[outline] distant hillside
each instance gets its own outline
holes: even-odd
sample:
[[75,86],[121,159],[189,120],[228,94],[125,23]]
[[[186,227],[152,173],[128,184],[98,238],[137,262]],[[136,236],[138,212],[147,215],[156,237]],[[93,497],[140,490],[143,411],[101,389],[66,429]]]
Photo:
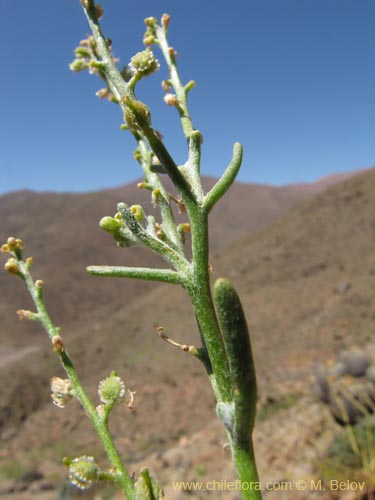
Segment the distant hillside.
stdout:
[[[147,213],[159,214],[152,206],[149,192],[137,189],[135,183],[118,188],[84,194],[39,193],[28,191],[15,192],[0,197],[0,241],[5,241],[9,235],[23,238],[27,246],[27,254],[33,256],[35,260],[33,273],[36,278],[42,277],[46,283],[46,294],[50,309],[56,321],[66,326],[83,323],[88,318],[98,320],[128,304],[146,291],[153,288],[153,284],[123,280],[102,279],[88,276],[85,270],[86,266],[92,264],[134,265],[159,266],[164,264],[157,255],[139,248],[119,249],[111,237],[98,227],[99,220],[105,215],[114,215],[118,201],[125,201],[129,204],[141,203]],[[275,218],[309,197],[311,193],[298,190],[237,183],[232,187],[227,195],[213,211],[211,217],[211,251],[216,254],[238,238],[267,225]],[[29,299],[21,284],[2,273],[0,277],[0,318],[1,324],[0,341],[16,345],[22,345],[30,341],[22,333],[33,331],[34,326],[15,323],[14,310],[29,304]],[[207,189],[214,183],[214,179],[206,178],[205,183]],[[227,228],[223,238],[222,227]]]
[[[47,283],[46,293],[52,303],[62,291],[62,300],[52,306],[63,327],[69,340],[69,348],[85,384],[94,396],[98,380],[114,369],[122,375],[130,388],[137,390],[135,409],[132,413],[120,408],[115,412],[113,425],[121,451],[130,462],[141,461],[150,453],[169,448],[181,438],[200,430],[213,419],[214,401],[202,367],[194,358],[164,343],[154,332],[161,323],[170,336],[185,343],[199,343],[199,338],[191,309],[182,290],[170,285],[153,286],[149,288],[98,278],[84,278],[84,273],[78,274],[78,264],[118,262],[118,253],[130,266],[139,255],[128,250],[117,250],[90,220],[110,212],[120,193],[108,191],[100,207],[99,192],[88,195],[43,195],[19,193],[0,198],[0,214],[7,210],[6,229],[25,238],[37,260],[36,269]],[[374,171],[368,171],[329,188],[315,197],[300,203],[286,213],[280,191],[264,188],[259,199],[274,203],[271,216],[265,204],[260,204],[258,225],[248,220],[251,213],[249,208],[236,211],[236,202],[250,203],[250,193],[253,201],[258,189],[251,186],[235,185],[230,192],[227,212],[213,214],[212,222],[216,232],[213,245],[217,250],[212,259],[213,277],[224,275],[230,278],[238,288],[247,314],[258,371],[260,398],[277,398],[285,387],[293,393],[295,386],[309,394],[313,364],[335,354],[342,348],[356,344],[361,345],[373,337],[374,317],[371,304],[374,288],[375,265],[373,251]],[[62,372],[46,340],[36,324],[16,323],[12,314],[12,338],[3,335],[2,342],[8,349],[0,363],[5,389],[0,407],[0,434],[5,444],[0,454],[0,466],[13,458],[47,472],[67,453],[99,453],[97,441],[80,409],[74,403],[62,412],[48,401],[48,378]],[[13,310],[25,305],[21,282],[3,275],[0,282]],[[254,224],[248,233],[234,223],[235,214],[242,217],[243,224]],[[18,348],[18,358],[8,363],[17,343],[28,347]],[[2,300],[1,319],[5,318],[5,308]],[[53,267],[57,261],[62,266],[58,271]],[[68,226],[75,231],[65,235]],[[77,318],[68,317],[75,310]]]

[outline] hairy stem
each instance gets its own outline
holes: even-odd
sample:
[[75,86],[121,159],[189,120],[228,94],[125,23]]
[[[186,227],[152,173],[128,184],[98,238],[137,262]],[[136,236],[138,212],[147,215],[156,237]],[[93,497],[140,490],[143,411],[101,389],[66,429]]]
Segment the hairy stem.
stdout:
[[[110,462],[115,468],[117,472],[116,476],[116,480],[124,493],[126,494],[129,500],[135,500],[134,487],[132,479],[125,469],[120,455],[115,445],[108,428],[107,422],[101,419],[83,387],[69,355],[65,348],[60,346],[57,351],[64,369],[73,386],[75,394],[81,405],[92,423]],[[22,276],[24,280],[35,305],[37,310],[37,319],[41,324],[52,341],[58,336],[59,330],[54,324],[46,309],[42,296],[42,288],[35,285],[27,265],[21,260],[18,262]]]

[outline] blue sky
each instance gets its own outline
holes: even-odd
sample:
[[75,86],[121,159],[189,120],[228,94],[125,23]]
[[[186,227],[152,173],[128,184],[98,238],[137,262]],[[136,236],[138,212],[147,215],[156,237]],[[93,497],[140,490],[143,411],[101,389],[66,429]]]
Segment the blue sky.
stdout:
[[[126,65],[134,53],[142,49],[143,18],[169,12],[172,17],[169,33],[170,42],[179,53],[180,72],[185,82],[193,78],[198,84],[189,96],[195,126],[204,134],[202,173],[218,176],[230,159],[233,141],[241,141],[246,153],[239,179],[243,181],[278,185],[311,180],[336,172],[350,171],[375,164],[375,0],[256,0],[206,1],[146,0],[139,2],[102,1],[105,11],[102,25],[106,35],[112,38],[115,55]],[[75,74],[67,69],[76,45],[89,31],[78,0],[18,2],[0,0],[2,23],[0,34],[3,68],[0,84],[0,193],[25,188],[37,190],[84,191],[120,185],[140,177],[141,173],[132,156],[134,144],[130,134],[119,131],[122,115],[116,106],[99,100],[94,93],[102,86],[96,78],[85,73]],[[160,81],[166,77],[166,67],[162,64],[161,70],[139,84],[138,96],[151,106],[154,127],[161,131],[177,162],[182,163],[186,160],[186,146],[179,128],[177,112],[164,104]]]

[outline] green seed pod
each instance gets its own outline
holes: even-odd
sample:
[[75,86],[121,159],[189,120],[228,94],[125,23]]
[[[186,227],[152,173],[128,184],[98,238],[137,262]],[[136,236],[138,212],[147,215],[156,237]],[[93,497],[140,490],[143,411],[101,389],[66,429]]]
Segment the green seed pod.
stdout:
[[233,399],[235,404],[233,437],[238,441],[247,443],[250,439],[255,420],[256,412],[257,394],[255,370],[247,324],[240,300],[236,291],[228,280],[221,278],[214,283],[214,299],[217,311],[221,331],[229,365],[233,391]]

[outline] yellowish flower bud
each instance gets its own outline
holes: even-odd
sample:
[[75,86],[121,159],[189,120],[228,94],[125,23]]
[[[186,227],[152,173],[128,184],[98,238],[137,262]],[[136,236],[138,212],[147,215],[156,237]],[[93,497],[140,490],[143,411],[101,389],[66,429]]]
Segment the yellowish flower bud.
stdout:
[[153,35],[149,34],[143,38],[143,43],[147,46],[149,46],[155,43],[155,37]]
[[12,258],[11,258],[5,263],[4,268],[4,269],[12,274],[19,274],[20,272],[20,270],[17,262],[16,259]]
[[156,208],[158,202],[160,197],[161,193],[159,189],[154,189],[152,192],[152,203],[154,208]]
[[17,249],[22,250],[25,248],[25,245],[22,239],[16,239],[16,243]]
[[157,24],[157,19],[154,17],[147,17],[149,18],[145,18],[144,23],[149,27],[155,27]]
[[16,238],[13,237],[9,237],[7,240],[8,248],[9,246],[10,251],[12,251],[16,250],[17,246],[17,242]]
[[9,245],[7,244],[3,244],[1,247],[1,253],[9,253],[10,251]]
[[177,228],[180,233],[186,233],[190,232],[190,224],[188,223],[180,223]]
[[142,206],[138,205],[132,205],[130,208],[131,211],[138,222],[142,222],[143,218],[144,215]]
[[116,233],[118,229],[122,227],[123,224],[122,221],[117,218],[112,217],[108,216],[105,216],[100,220],[99,225],[102,229],[109,233],[114,234]]

